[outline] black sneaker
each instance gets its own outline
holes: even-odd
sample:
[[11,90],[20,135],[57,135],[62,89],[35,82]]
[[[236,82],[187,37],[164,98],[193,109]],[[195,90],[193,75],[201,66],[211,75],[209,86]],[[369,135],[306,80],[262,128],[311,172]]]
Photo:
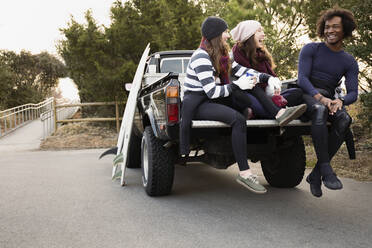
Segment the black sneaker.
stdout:
[[319,178],[315,178],[311,173],[307,176],[306,180],[310,185],[310,190],[313,196],[317,197],[321,197],[322,196],[321,183],[321,179],[319,174]]
[[338,179],[335,173],[331,173],[333,174],[330,174],[323,176],[322,177],[323,184],[328,188],[332,190],[339,190],[343,188],[342,182]]
[[338,179],[331,166],[329,163],[323,163],[325,164],[321,164],[320,169],[321,174],[323,183],[326,187],[332,190],[339,190],[343,188],[343,186],[340,180]]

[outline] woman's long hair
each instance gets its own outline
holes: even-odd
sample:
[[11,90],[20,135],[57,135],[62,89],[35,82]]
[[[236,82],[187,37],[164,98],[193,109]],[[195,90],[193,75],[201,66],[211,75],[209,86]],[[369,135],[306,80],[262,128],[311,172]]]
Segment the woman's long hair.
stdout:
[[[254,35],[250,37],[250,38],[243,42],[238,42],[238,48],[242,51],[243,51],[246,56],[249,60],[253,68],[257,66],[260,62],[260,60],[267,60],[273,70],[274,69],[276,68],[272,55],[270,53],[264,45],[263,46],[262,48],[258,48],[254,39]],[[257,54],[258,50],[260,52],[260,56],[258,59]]]
[[[215,69],[217,73],[217,75],[220,75],[221,71],[221,58],[226,56],[229,57],[229,53],[228,55],[230,49],[228,45],[222,41],[222,34],[218,36],[210,40],[210,41],[204,38],[205,37],[202,38],[200,47],[204,48],[207,52],[211,58],[212,64]],[[228,62],[228,66],[227,71],[230,75],[231,67],[231,62],[229,58]]]

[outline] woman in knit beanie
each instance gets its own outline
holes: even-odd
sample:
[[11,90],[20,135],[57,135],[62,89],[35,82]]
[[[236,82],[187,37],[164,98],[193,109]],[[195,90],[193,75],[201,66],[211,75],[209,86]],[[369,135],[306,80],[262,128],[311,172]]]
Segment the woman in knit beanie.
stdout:
[[[227,30],[228,26],[224,20],[218,17],[209,17],[204,20],[201,26],[202,39],[199,47],[195,51],[191,57],[187,68],[184,86],[184,97],[182,102],[180,130],[180,152],[181,156],[188,156],[189,152],[189,139],[192,119],[220,121],[231,126],[232,131],[231,136],[232,150],[240,171],[236,182],[241,184],[253,192],[258,193],[265,193],[266,189],[259,182],[256,175],[252,173],[249,167],[247,159],[247,147],[246,118],[234,108],[234,102],[237,101],[236,97],[241,92],[245,99],[240,99],[239,102],[244,101],[245,107],[250,106],[249,98],[245,96],[244,90],[251,89],[256,82],[256,77],[247,76],[247,73],[259,75],[255,70],[249,69],[241,66],[235,62],[233,64],[229,58],[229,48],[226,41],[230,36]],[[269,76],[263,74],[257,78],[263,83],[267,82]],[[230,74],[240,78],[235,81],[230,81]]]
[[[264,44],[265,35],[263,29],[263,28],[259,22],[254,20],[247,20],[239,23],[235,28],[231,30],[232,39],[237,42],[232,49],[234,60],[241,65],[250,68],[252,68],[260,72],[269,74],[276,77],[274,70],[276,66],[271,55]],[[302,90],[297,88],[295,89],[290,89],[280,92],[280,85],[275,93],[270,84],[269,88],[266,84],[259,84],[252,89],[253,98],[251,97],[253,112],[260,117],[267,117],[272,118],[274,114],[284,106],[296,106],[302,102]],[[266,94],[272,95],[271,100]],[[267,90],[265,95],[263,90]]]

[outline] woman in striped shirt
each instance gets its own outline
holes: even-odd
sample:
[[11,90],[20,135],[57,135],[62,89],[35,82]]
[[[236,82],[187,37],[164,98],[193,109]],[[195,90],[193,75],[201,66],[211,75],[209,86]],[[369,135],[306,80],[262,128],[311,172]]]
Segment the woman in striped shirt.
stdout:
[[[180,145],[180,149],[181,155],[189,155],[189,135],[192,119],[221,121],[231,126],[232,130],[232,149],[240,171],[237,181],[253,192],[258,193],[265,193],[266,189],[257,181],[257,176],[252,173],[247,162],[247,148],[246,119],[243,115],[233,108],[235,101],[244,102],[246,108],[250,106],[249,98],[244,95],[242,90],[252,89],[256,82],[256,78],[261,82],[267,82],[271,76],[265,74],[261,74],[254,70],[243,67],[236,63],[231,64],[228,53],[229,49],[226,41],[230,36],[227,30],[227,24],[223,19],[216,17],[208,17],[203,23],[201,28],[203,37],[199,48],[195,51],[190,60],[187,70],[187,76],[185,80],[184,87],[185,91],[181,110]],[[240,79],[230,83],[230,73]],[[247,76],[248,72],[252,76]]]

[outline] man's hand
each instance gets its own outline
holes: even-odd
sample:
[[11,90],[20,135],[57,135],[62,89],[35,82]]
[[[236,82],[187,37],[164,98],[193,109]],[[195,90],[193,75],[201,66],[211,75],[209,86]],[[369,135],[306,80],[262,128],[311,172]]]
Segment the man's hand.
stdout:
[[342,100],[338,99],[334,99],[336,100],[332,100],[331,103],[330,112],[331,115],[335,114],[337,111],[342,109],[343,104]]
[[329,98],[325,97],[319,93],[315,95],[314,94],[314,98],[322,104],[326,106],[329,110],[331,115],[332,114],[333,114],[331,107],[332,105],[332,100]]
[[323,97],[319,100],[323,105],[327,106],[330,111],[332,109],[330,109],[331,107],[332,101],[331,99],[326,97]]

